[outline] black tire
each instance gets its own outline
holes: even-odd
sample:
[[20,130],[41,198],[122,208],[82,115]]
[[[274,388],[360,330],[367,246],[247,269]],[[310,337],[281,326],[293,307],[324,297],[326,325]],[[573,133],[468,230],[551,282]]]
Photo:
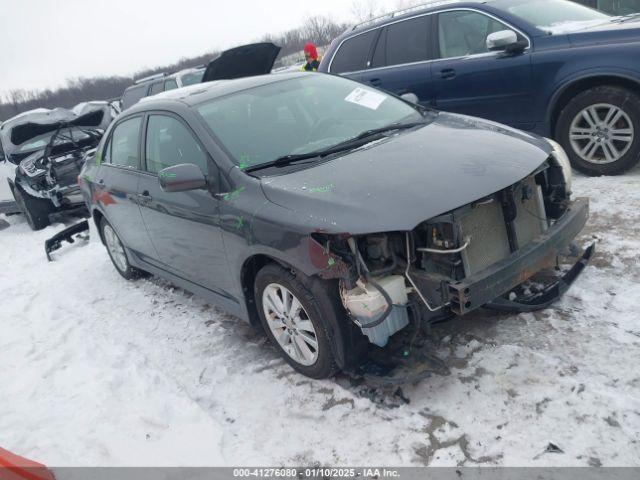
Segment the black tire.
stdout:
[[[121,276],[128,280],[133,280],[139,278],[143,272],[137,269],[130,264],[126,248],[113,228],[105,218],[103,217],[100,222],[100,232],[103,242],[107,248],[107,251],[114,266]],[[107,241],[107,235],[111,236],[111,231],[124,251],[124,255],[122,265],[118,264],[122,262],[117,261],[109,245],[109,241]]]
[[[279,265],[269,264],[259,271],[255,280],[255,292],[256,306],[264,329],[271,342],[278,350],[286,362],[303,375],[316,379],[321,379],[333,376],[338,370],[334,352],[336,351],[335,337],[330,333],[331,329],[326,317],[336,313],[332,311],[323,311],[320,305],[329,303],[317,300],[311,292],[312,288],[307,279],[296,275]],[[263,306],[263,295],[268,286],[276,284],[284,287],[292,293],[302,306],[305,316],[313,325],[317,347],[317,357],[314,363],[310,365],[305,365],[295,360],[281,345],[275,337],[266,318]]]
[[55,208],[49,200],[33,197],[26,193],[19,184],[15,184],[12,188],[13,195],[19,207],[32,230],[36,231],[41,230],[50,225],[49,214],[54,212]]
[[[569,101],[559,114],[556,126],[556,138],[566,151],[574,168],[590,176],[622,174],[637,164],[640,159],[640,96],[624,88],[609,86],[600,86],[582,92]],[[597,111],[599,116],[598,120],[605,120],[607,108],[602,105],[611,105],[623,111],[626,116],[621,118],[618,122],[619,128],[629,120],[633,129],[632,142],[615,140],[614,145],[619,152],[625,152],[620,158],[609,163],[600,163],[586,160],[574,147],[574,143],[579,148],[587,148],[590,138],[583,138],[572,144],[570,137],[571,125],[586,108],[598,106]],[[595,152],[593,156],[597,159],[606,160],[604,147],[592,143]],[[610,139],[608,126],[602,124],[601,128],[607,132],[601,132],[607,138],[600,138],[600,142]],[[598,139],[600,128],[597,133],[590,134],[594,139]],[[587,127],[588,121],[583,118],[583,127]]]

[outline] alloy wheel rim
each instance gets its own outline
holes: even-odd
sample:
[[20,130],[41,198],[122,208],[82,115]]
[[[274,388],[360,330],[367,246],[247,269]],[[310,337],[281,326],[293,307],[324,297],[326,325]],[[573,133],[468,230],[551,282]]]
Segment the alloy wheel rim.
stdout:
[[635,136],[633,124],[628,114],[621,108],[611,104],[599,103],[585,108],[576,115],[569,129],[569,138],[573,150],[580,158],[590,163],[599,164],[608,164],[620,160],[629,150],[634,140]]
[[111,257],[119,270],[123,272],[127,270],[128,263],[124,249],[119,239],[110,225],[105,225],[104,232],[105,242]]
[[262,304],[265,317],[270,330],[278,343],[288,356],[296,362],[305,366],[313,365],[318,360],[318,338],[313,324],[303,306],[293,293],[285,287],[276,283],[272,283],[265,288],[262,295]]

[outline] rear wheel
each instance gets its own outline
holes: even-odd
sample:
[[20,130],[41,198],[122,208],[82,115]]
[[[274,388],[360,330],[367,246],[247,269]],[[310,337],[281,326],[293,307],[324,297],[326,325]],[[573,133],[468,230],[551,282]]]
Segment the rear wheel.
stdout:
[[125,248],[119,237],[113,228],[104,217],[102,218],[100,224],[102,236],[109,255],[113,264],[120,275],[129,280],[139,277],[141,272],[130,264]]
[[581,93],[574,97],[561,112],[558,118],[556,136],[568,154],[572,164],[576,169],[589,175],[614,175],[623,173],[635,165],[640,159],[640,97],[634,93],[623,88],[603,86],[594,88]]
[[327,313],[323,312],[311,293],[309,286],[305,285],[304,281],[279,265],[272,264],[266,266],[258,272],[255,282],[255,296],[260,318],[267,335],[286,361],[297,371],[309,377],[318,379],[332,376],[338,369],[334,354],[335,348],[334,341],[327,331],[331,329],[324,318]]
[[12,189],[15,200],[26,219],[31,229],[36,231],[46,228],[50,223],[49,218],[49,214],[55,211],[54,207],[49,200],[32,197],[25,192],[19,184],[15,184]]

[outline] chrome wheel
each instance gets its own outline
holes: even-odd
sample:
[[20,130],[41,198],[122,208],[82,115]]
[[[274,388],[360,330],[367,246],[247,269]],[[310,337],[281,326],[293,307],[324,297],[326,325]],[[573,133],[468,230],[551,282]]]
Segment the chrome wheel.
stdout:
[[312,322],[299,300],[285,287],[276,283],[271,283],[262,292],[262,303],[264,314],[271,332],[284,351],[296,362],[305,366],[313,365],[318,360],[318,339]]
[[569,139],[574,152],[585,161],[596,164],[604,164],[616,162],[627,153],[634,140],[634,128],[630,118],[624,110],[612,104],[600,103],[585,108],[577,114],[571,124],[569,131]]
[[109,224],[104,226],[103,230],[106,246],[115,265],[120,271],[125,272],[128,267],[128,262],[124,248],[121,243],[115,232]]

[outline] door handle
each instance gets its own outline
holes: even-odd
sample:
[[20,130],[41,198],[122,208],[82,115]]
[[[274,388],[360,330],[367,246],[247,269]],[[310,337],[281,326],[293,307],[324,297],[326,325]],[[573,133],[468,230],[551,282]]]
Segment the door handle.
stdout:
[[374,79],[370,79],[369,82],[372,86],[377,86],[381,85],[381,80],[378,78],[372,78]]
[[148,202],[152,200],[152,198],[149,192],[149,191],[146,190],[141,193],[137,194],[137,198],[138,198],[140,202],[144,202],[144,203]]
[[440,71],[440,75],[442,79],[453,79],[456,77],[456,73],[455,69],[444,69]]

